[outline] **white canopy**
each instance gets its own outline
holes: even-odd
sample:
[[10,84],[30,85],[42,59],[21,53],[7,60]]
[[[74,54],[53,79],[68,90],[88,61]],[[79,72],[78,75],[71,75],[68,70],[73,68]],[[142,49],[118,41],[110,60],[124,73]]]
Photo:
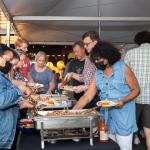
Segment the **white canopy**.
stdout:
[[62,44],[70,44],[75,41],[80,40],[83,33],[89,30],[95,30],[100,33],[100,37],[104,40],[120,43],[132,43],[134,35],[139,31],[144,30],[148,30],[150,27],[150,0],[0,0],[0,5],[5,14],[10,18],[17,33],[23,38],[27,39],[31,43],[35,43]]

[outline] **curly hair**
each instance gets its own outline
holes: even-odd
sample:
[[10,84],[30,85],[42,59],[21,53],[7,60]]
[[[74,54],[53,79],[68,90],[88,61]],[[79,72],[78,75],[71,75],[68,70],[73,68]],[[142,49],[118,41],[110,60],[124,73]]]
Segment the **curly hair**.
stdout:
[[117,62],[117,61],[121,59],[121,54],[117,48],[110,43],[104,41],[100,41],[102,42],[97,43],[93,49],[90,55],[90,58],[93,63],[94,63],[96,58],[102,58],[107,59],[109,64],[112,65]]
[[150,43],[150,32],[148,31],[142,31],[140,32],[139,32],[135,35],[134,40],[135,43],[139,45],[143,44],[144,43]]

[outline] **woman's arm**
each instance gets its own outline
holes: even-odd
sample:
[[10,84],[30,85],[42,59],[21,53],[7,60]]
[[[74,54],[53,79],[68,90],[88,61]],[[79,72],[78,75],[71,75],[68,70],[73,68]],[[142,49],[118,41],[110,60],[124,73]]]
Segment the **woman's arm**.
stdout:
[[14,79],[10,81],[16,86],[22,85],[26,85],[26,82],[24,82],[20,80],[14,80]]
[[97,91],[96,86],[96,81],[95,77],[94,77],[91,83],[88,88],[87,92],[82,96],[73,108],[74,109],[81,109],[85,106],[91,101],[92,101],[92,100],[94,97]]
[[29,74],[31,73],[28,73],[27,78],[30,83],[34,83],[34,81],[31,75]]
[[131,92],[125,97],[117,102],[117,106],[121,107],[122,105],[132,100],[138,96],[140,92],[140,88],[137,80],[134,74],[128,66],[126,65],[125,69],[125,73],[126,81],[131,90]]
[[53,78],[52,80],[49,84],[49,88],[47,92],[47,93],[51,93],[55,88],[55,80]]

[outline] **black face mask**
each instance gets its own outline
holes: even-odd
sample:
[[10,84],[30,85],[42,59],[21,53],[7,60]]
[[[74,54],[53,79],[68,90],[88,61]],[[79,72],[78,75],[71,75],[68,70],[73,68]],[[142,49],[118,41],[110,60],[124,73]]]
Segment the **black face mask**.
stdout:
[[101,70],[105,70],[107,66],[107,64],[101,63],[95,63],[96,68]]
[[4,73],[4,74],[8,74],[12,67],[12,64],[11,63],[7,61],[4,67],[1,67],[0,65],[0,71]]

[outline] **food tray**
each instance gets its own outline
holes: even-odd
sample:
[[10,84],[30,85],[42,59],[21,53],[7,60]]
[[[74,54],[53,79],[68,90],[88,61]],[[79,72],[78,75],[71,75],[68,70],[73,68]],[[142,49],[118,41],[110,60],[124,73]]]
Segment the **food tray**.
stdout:
[[[42,128],[41,125],[41,121],[43,125],[43,130],[44,129],[51,129],[74,128],[90,127],[90,119],[91,121],[92,119],[92,124],[91,126],[93,127],[97,126],[98,118],[99,114],[95,111],[88,114],[82,114],[74,115],[76,114],[70,115],[66,115],[62,116],[58,114],[57,116],[53,116],[47,115],[45,114],[54,112],[56,111],[40,111],[39,114],[44,114],[46,115],[42,115],[34,117],[35,124],[35,128],[39,130]],[[57,110],[58,113],[59,111],[61,115],[61,112],[67,111],[75,113],[77,112],[77,113],[85,111],[87,109],[83,109],[79,110]]]
[[[76,100],[72,99],[69,99],[66,95],[62,95],[60,96],[56,94],[51,95],[53,96],[48,96],[56,101],[55,102],[54,104],[47,104],[41,101],[37,102],[37,105],[35,106],[39,107],[44,106],[45,109],[48,109],[61,108],[59,109],[64,108],[69,108],[73,106],[75,104]],[[38,95],[42,98],[45,98],[49,95],[43,94]],[[34,95],[32,98],[34,99]],[[35,96],[35,98],[37,97],[39,96]]]
[[[45,147],[45,141],[57,140],[61,140],[81,138],[89,138],[90,140],[90,145],[92,146],[94,145],[93,140],[93,134],[92,132],[95,127],[97,128],[98,123],[99,113],[95,111],[91,112],[88,114],[83,114],[83,111],[84,113],[88,109],[83,109],[79,110],[59,110],[56,112],[64,113],[65,111],[73,113],[72,115],[66,115],[62,116],[58,114],[59,115],[53,116],[47,115],[47,113],[54,113],[54,111],[42,111],[38,112],[40,115],[34,117],[35,127],[38,130],[40,130],[41,140],[41,148],[44,149]],[[47,133],[50,131],[50,133],[51,133],[56,130],[60,130],[64,131],[65,130],[80,129],[82,130],[86,128],[89,128],[89,134],[85,135],[86,134],[79,135],[81,134],[74,136],[76,135],[66,135],[65,133],[61,135],[49,135],[49,137]],[[82,113],[82,114],[81,116],[80,113]],[[74,114],[78,113],[77,114],[77,115]]]

